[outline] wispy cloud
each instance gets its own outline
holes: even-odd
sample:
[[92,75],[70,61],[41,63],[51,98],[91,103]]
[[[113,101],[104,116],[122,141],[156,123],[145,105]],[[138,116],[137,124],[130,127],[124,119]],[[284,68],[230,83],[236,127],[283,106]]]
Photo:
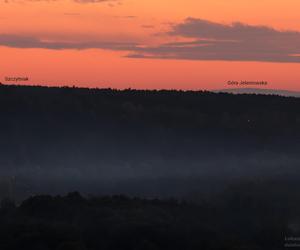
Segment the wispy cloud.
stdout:
[[142,58],[156,58],[177,59],[200,60],[215,60],[238,61],[252,61],[275,62],[300,62],[300,47],[300,32],[296,31],[281,31],[270,27],[249,25],[237,22],[230,24],[222,24],[200,19],[188,18],[182,23],[173,25],[171,31],[166,33],[172,37],[179,37],[188,38],[193,41],[187,42],[178,42],[163,44],[159,46],[138,48],[138,50],[130,54],[129,57]]
[[[182,23],[172,25],[170,30],[163,35],[168,36],[168,40],[174,39],[174,42],[163,43],[157,46],[150,46],[133,42],[122,42],[121,40],[109,42],[105,42],[97,40],[81,42],[74,41],[68,42],[63,42],[52,39],[51,41],[32,36],[27,36],[0,34],[0,45],[5,46],[19,48],[69,49],[76,49],[80,50],[94,48],[123,51],[128,51],[127,57],[134,58],[153,58],[183,60],[213,60],[236,61],[284,62],[295,63],[300,63],[300,32],[296,31],[287,31],[277,30],[270,27],[249,25],[241,23],[221,24],[199,19],[188,18]],[[178,42],[178,37],[185,38],[184,42]]]
[[75,49],[79,50],[88,49],[102,49],[113,50],[130,51],[135,50],[137,44],[128,42],[110,42],[98,41],[76,42],[71,42],[49,41],[45,40],[32,36],[12,35],[4,34],[0,34],[0,46],[4,46],[16,48],[38,48],[58,50],[69,49]]

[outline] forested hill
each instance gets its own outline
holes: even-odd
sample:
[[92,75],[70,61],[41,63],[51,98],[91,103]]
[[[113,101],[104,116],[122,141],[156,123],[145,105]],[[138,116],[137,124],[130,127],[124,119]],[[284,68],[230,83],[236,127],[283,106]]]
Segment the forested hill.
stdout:
[[284,133],[292,133],[297,132],[300,124],[300,98],[282,97],[274,95],[264,95],[246,94],[236,95],[203,91],[151,90],[133,90],[97,89],[58,87],[21,86],[0,85],[0,94],[2,125],[4,129],[6,125],[16,125],[20,120],[27,125],[48,125],[44,130],[53,125],[53,130],[57,125],[63,126],[70,122],[74,128],[68,128],[72,130],[83,125],[92,128],[97,128],[107,125],[124,128],[130,126],[141,128],[183,129],[234,130],[247,132],[270,134],[274,132],[278,135]]
[[238,95],[204,92],[165,90],[158,91],[98,89],[16,86],[0,85],[0,168],[1,174],[15,175],[38,180],[37,186],[42,186],[46,179],[64,180],[64,184],[69,183],[65,180],[98,182],[98,178],[109,179],[169,178],[187,176],[235,175],[296,173],[299,165],[300,131],[300,98],[284,97],[268,95]]

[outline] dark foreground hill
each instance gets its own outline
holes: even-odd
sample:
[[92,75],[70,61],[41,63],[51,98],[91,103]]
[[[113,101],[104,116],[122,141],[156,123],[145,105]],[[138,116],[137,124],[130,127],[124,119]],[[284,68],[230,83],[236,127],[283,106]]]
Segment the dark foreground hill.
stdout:
[[299,208],[299,198],[294,199],[289,208],[283,211],[277,202],[286,202],[286,198],[277,195],[273,198],[274,190],[269,189],[268,196],[258,195],[255,190],[256,186],[249,186],[244,189],[238,190],[234,193],[230,192],[224,192],[222,200],[212,199],[209,204],[205,203],[196,204],[171,200],[147,200],[122,196],[110,196],[84,198],[77,193],[71,193],[64,197],[40,196],[32,197],[24,201],[20,206],[16,207],[9,201],[3,201],[0,211],[0,249],[5,250],[134,250],[197,250],[201,249],[214,250],[229,250],[240,249],[251,250],[255,249],[272,250],[283,249],[293,244],[297,244],[297,240],[288,239],[299,233],[299,227],[295,229],[296,226],[292,211]]
[[242,178],[277,178],[277,176],[299,177],[300,156],[300,99],[265,95],[238,95],[185,91],[154,91],[69,88],[56,88],[0,85],[0,171],[2,178],[0,192],[23,196],[42,192],[59,193],[77,190],[87,193],[101,194],[122,193],[151,196],[179,196],[199,191],[215,189],[221,183]]

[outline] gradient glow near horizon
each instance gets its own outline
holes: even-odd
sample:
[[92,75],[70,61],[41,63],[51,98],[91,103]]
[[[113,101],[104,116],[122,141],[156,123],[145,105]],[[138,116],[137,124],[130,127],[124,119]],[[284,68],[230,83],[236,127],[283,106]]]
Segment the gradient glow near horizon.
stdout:
[[300,91],[300,0],[273,1],[269,0],[212,0],[208,1],[196,0],[175,0],[169,1],[151,0],[0,0],[0,82],[12,84],[17,82],[6,82],[5,77],[29,77],[29,82],[18,82],[18,84],[63,85],[72,85],[88,87],[100,87],[150,89],[220,89],[229,88],[227,81],[265,81],[269,84],[263,88],[293,90]]

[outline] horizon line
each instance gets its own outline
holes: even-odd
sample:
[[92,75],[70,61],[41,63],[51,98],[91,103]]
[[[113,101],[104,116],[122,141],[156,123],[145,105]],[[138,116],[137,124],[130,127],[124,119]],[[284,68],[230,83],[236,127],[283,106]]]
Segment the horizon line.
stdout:
[[221,93],[225,94],[242,95],[246,94],[249,95],[269,95],[287,97],[299,97],[297,96],[288,96],[280,95],[280,93],[232,93],[228,91],[246,90],[251,91],[270,91],[283,92],[300,95],[300,91],[294,90],[281,89],[261,88],[238,87],[236,88],[213,89],[185,89],[169,88],[171,89],[165,88],[160,89],[152,88],[136,88],[128,87],[124,88],[102,87],[94,87],[74,85],[68,84],[70,85],[53,85],[47,84],[43,85],[37,84],[18,84],[16,83],[12,84],[0,82],[0,86],[17,87],[29,87],[52,88],[70,88],[92,90],[103,90],[126,91],[166,91],[189,92],[204,92],[217,93],[215,94]]

